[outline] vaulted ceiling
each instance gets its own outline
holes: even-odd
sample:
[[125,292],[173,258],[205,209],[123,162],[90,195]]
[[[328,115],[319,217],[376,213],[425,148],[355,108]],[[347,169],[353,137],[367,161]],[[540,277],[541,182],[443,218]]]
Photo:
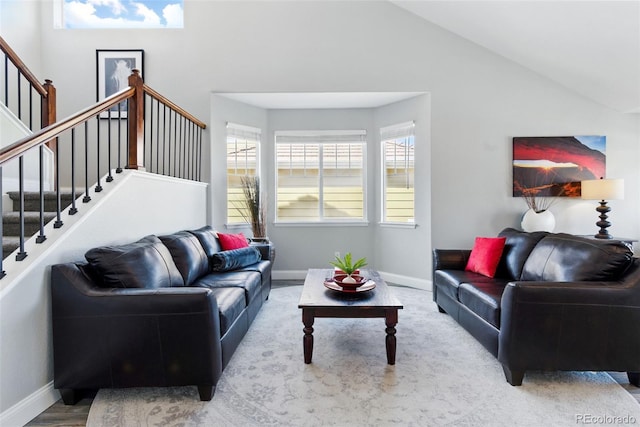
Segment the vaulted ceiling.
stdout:
[[423,1],[389,0],[394,4],[418,16],[534,71],[594,101],[623,113],[640,113],[640,0],[612,1],[578,1],[574,0],[554,1]]

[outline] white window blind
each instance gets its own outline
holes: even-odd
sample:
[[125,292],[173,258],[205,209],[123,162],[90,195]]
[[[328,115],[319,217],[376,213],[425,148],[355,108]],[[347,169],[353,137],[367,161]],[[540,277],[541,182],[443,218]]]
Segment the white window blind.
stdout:
[[366,219],[365,198],[366,130],[342,130],[340,131],[279,131],[275,133],[276,147],[277,186],[276,197],[276,220],[283,222],[302,222],[361,221]]
[[227,224],[245,223],[247,215],[246,209],[243,205],[243,193],[241,185],[242,176],[258,176],[259,172],[259,151],[261,135],[261,129],[249,126],[233,123],[227,123],[227,135],[226,139],[227,149]]
[[414,208],[415,202],[414,182],[415,144],[414,129],[416,124],[412,121],[380,128],[382,156],[383,195],[382,212],[382,222],[395,223],[415,223],[415,218]]

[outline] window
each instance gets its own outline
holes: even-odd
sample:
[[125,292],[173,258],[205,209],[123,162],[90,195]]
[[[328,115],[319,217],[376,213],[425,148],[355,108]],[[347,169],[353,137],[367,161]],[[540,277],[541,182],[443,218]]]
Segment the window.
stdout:
[[414,203],[414,122],[408,122],[392,126],[380,128],[382,152],[383,185],[382,222],[387,223],[415,224]]
[[366,132],[362,130],[349,131],[280,131],[275,133],[276,149],[277,187],[276,196],[276,220],[282,222],[329,222],[366,221],[365,196]]
[[227,224],[246,224],[249,217],[243,202],[244,196],[241,184],[242,177],[247,176],[259,176],[259,149],[261,133],[260,129],[228,122],[227,127]]
[[183,28],[183,12],[184,0],[138,0],[134,1],[116,0],[54,0],[54,28],[61,29],[70,29],[147,28]]

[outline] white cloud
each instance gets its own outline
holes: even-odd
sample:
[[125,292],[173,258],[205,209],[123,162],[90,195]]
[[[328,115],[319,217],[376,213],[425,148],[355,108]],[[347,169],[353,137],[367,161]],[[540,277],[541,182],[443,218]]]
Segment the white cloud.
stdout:
[[152,10],[142,3],[133,3],[132,1],[132,5],[136,8],[135,14],[139,16],[143,17],[143,22],[139,24],[144,27],[157,27],[161,26],[161,20],[159,16]]
[[167,23],[167,27],[174,28],[181,28],[184,26],[183,21],[183,10],[180,4],[168,4],[163,10],[163,15]]
[[[163,10],[163,16],[168,24],[164,25],[160,16],[154,11],[141,2],[129,2],[130,7],[134,9],[130,11],[121,0],[74,0],[64,4],[64,20],[66,28],[160,28],[164,27],[179,28],[183,27],[183,12],[180,4],[167,5]],[[114,16],[104,18],[96,16],[96,7],[108,7]]]

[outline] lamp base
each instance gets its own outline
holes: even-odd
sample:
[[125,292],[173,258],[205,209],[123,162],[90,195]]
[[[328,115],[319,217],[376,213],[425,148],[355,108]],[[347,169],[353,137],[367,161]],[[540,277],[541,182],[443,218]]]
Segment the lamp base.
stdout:
[[596,211],[600,213],[599,217],[600,221],[596,222],[596,225],[601,228],[598,233],[593,237],[600,239],[611,239],[613,238],[606,229],[612,224],[606,219],[608,218],[607,214],[611,209],[607,206],[607,202],[604,200],[600,200],[600,206],[596,207]]

